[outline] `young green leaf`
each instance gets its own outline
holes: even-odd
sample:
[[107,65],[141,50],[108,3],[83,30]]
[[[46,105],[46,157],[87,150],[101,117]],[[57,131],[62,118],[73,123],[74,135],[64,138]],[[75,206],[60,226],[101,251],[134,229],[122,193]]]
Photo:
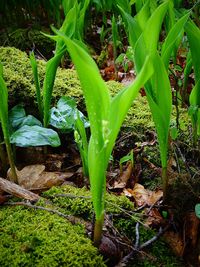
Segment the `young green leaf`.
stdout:
[[187,14],[180,18],[171,29],[168,34],[167,37],[162,45],[162,47],[161,56],[165,65],[166,69],[168,69],[168,68],[170,57],[175,47],[176,43],[176,42],[179,38],[180,34],[182,37],[183,33],[182,30],[190,15],[190,13],[187,13]]
[[41,120],[43,117],[43,110],[41,94],[40,84],[38,74],[37,62],[35,58],[34,52],[31,52],[30,55],[30,60],[33,73],[35,86],[36,90],[36,94],[38,106],[38,108]]

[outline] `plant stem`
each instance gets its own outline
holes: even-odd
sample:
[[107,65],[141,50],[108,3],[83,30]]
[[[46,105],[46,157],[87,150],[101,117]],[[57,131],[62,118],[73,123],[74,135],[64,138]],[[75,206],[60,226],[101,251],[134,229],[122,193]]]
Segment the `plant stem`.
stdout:
[[162,167],[162,176],[163,190],[163,198],[164,202],[166,200],[168,185],[168,180],[167,167]]
[[96,219],[95,222],[94,228],[93,239],[94,246],[99,247],[99,246],[101,242],[102,234],[102,230],[104,219],[104,213],[103,213],[100,219]]
[[11,170],[12,176],[12,182],[16,183],[16,184],[18,183],[18,179],[15,167],[13,155],[11,145],[8,139],[5,139],[6,148],[9,162]]

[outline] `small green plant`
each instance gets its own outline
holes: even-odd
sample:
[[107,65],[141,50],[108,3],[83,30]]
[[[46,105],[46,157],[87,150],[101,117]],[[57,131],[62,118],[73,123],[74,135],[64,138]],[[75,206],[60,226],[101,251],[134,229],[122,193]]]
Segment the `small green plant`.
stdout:
[[33,116],[31,115],[26,116],[26,113],[22,105],[17,105],[12,108],[8,113],[9,125],[10,142],[16,145],[21,147],[36,146],[44,146],[49,145],[53,147],[56,147],[60,145],[60,140],[58,134],[54,130],[46,128],[43,127],[41,122]]
[[166,1],[157,7],[151,12],[151,5],[150,1],[146,1],[139,9],[139,11],[135,17],[132,17],[125,12],[125,10],[120,9],[127,26],[128,32],[129,42],[134,50],[134,61],[137,73],[141,70],[142,66],[147,54],[151,53],[154,55],[152,59],[155,72],[150,80],[145,85],[145,91],[157,132],[162,166],[162,174],[164,197],[165,198],[168,184],[167,167],[168,138],[170,126],[170,120],[172,105],[172,97],[170,84],[168,76],[168,67],[171,55],[180,39],[180,35],[182,35],[183,28],[190,14],[187,14],[177,21],[169,32],[162,46],[161,53],[159,53],[158,47],[160,33],[162,24],[167,11],[171,6],[170,1]]
[[[185,27],[189,43],[190,49],[191,54],[192,64],[194,68],[195,80],[195,85],[190,95],[189,100],[190,103],[189,114],[191,116],[193,128],[193,142],[194,146],[197,146],[198,137],[200,134],[200,65],[199,61],[200,53],[199,48],[198,48],[200,44],[200,30],[193,22],[189,21],[186,25],[186,27]],[[191,66],[191,62],[189,61],[189,65],[188,67],[190,71]]]
[[80,154],[82,162],[83,168],[83,173],[85,177],[89,177],[88,168],[88,159],[87,161],[88,153],[88,143],[87,139],[86,128],[89,127],[89,123],[82,113],[77,109],[76,103],[74,99],[69,97],[64,96],[59,99],[59,100],[57,104],[57,107],[53,107],[51,110],[50,121],[50,125],[60,130],[60,131],[65,133],[68,132],[74,131],[74,135]]
[[[4,139],[5,144],[10,166],[11,169],[13,182],[17,183],[18,181],[17,175],[16,173],[15,166],[12,149],[11,147],[9,130],[8,109],[8,91],[5,82],[3,78],[3,67],[1,63],[0,64],[0,97],[1,101],[0,110],[0,121]],[[4,160],[4,156],[2,156],[3,161]],[[2,152],[1,155],[3,155]]]
[[[64,41],[60,39],[56,40],[56,44],[55,53],[54,57],[49,60],[46,65],[46,69],[44,82],[42,92],[43,90],[43,98],[41,98],[41,93],[38,74],[37,69],[37,63],[34,55],[32,52],[30,55],[31,64],[35,83],[37,100],[38,104],[39,113],[43,118],[43,123],[44,127],[48,127],[50,119],[50,115],[51,101],[52,95],[57,69],[65,52]],[[85,1],[82,9],[76,0],[72,7],[67,0],[63,0],[63,5],[65,13],[65,19],[59,31],[71,38],[77,38],[81,42],[83,34],[84,21],[85,13],[89,3],[89,0]],[[48,37],[49,35],[44,34]]]
[[99,71],[95,63],[85,50],[82,48],[75,42],[71,40],[58,31],[54,30],[58,34],[58,38],[62,38],[66,45],[72,59],[76,67],[81,83],[86,102],[86,106],[90,123],[91,133],[88,149],[88,163],[92,197],[95,214],[94,243],[97,247],[100,243],[104,218],[104,203],[106,179],[105,174],[111,153],[116,139],[122,123],[128,110],[142,85],[149,79],[153,72],[153,69],[151,64],[149,58],[145,61],[142,69],[134,82],[129,86],[120,91],[115,97],[111,98],[107,86],[100,76]]

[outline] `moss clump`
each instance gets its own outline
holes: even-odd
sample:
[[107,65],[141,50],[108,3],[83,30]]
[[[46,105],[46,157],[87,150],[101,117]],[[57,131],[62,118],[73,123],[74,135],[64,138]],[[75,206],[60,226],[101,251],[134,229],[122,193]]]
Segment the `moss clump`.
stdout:
[[[30,28],[19,28],[14,31],[10,31],[10,29],[6,29],[11,32],[2,32],[0,35],[0,43],[4,45],[5,46],[12,46],[17,48],[23,51],[30,50],[32,50],[33,47],[46,57],[52,56],[52,51],[54,50],[55,46],[55,42],[41,33],[41,31],[37,29],[33,29],[32,27]],[[42,30],[44,32],[46,32],[46,29]]]
[[[28,55],[24,52],[12,47],[0,47],[0,60],[3,64],[4,68],[4,76],[7,86],[8,86],[10,103],[12,106],[21,102],[28,106],[28,105],[33,106],[33,101],[36,105],[36,95],[32,71]],[[84,110],[83,96],[79,79],[75,70],[58,68],[52,97],[52,103],[54,104],[63,95],[74,97],[78,105]],[[138,95],[128,112],[123,125],[130,127],[142,133],[147,130],[154,129],[154,125],[146,97],[142,97]],[[181,130],[187,131],[189,119],[186,109],[180,109],[180,122]],[[112,97],[124,86],[116,81],[109,81],[107,84]],[[41,87],[44,79],[46,62],[43,60],[38,60],[38,70],[40,79]],[[172,122],[175,122],[176,115],[175,108],[173,108]]]
[[[11,105],[17,104],[20,102],[27,104],[32,105],[36,98],[35,89],[32,71],[29,58],[27,54],[13,47],[0,47],[0,60],[4,67],[4,78],[6,82],[9,92],[9,97]],[[83,96],[79,80],[77,74],[75,70],[58,68],[56,77],[54,87],[52,98],[53,105],[61,96],[65,95],[70,96],[75,98],[78,104],[82,106]],[[40,80],[41,87],[42,87],[45,74],[45,70],[46,62],[43,60],[38,60],[38,69]],[[108,83],[109,88],[113,87],[118,88],[120,87],[117,82]]]
[[[11,105],[21,102],[27,105],[27,104],[32,105],[34,100],[36,102],[36,96],[34,83],[32,71],[29,58],[27,54],[15,48],[9,47],[0,47],[0,59],[4,67],[4,78],[8,88],[9,92],[9,97]],[[53,103],[60,98],[60,96],[66,95],[75,97],[78,102],[82,100],[82,92],[80,87],[80,83],[77,76],[76,72],[73,70],[65,69],[58,68],[55,84],[54,88],[52,101]],[[41,87],[42,87],[44,79],[46,62],[43,60],[38,60],[38,70],[40,79]]]
[[[46,197],[50,198],[54,205],[62,209],[63,212],[75,215],[84,217],[86,219],[92,219],[93,214],[93,210],[91,196],[90,192],[85,188],[77,188],[70,186],[66,185],[62,187],[53,187],[49,190],[43,194],[45,198]],[[106,213],[117,214],[121,213],[121,208],[129,211],[134,209],[133,203],[128,200],[125,196],[117,196],[107,193],[106,196]],[[67,197],[59,197],[58,194],[65,194]]]
[[101,256],[99,256],[96,248],[92,244],[90,240],[86,238],[84,228],[80,225],[73,226],[65,219],[45,211],[32,210],[22,207],[2,207],[0,214],[0,266],[4,267],[15,266],[35,266],[39,267],[70,266],[88,266],[106,266],[103,261]]

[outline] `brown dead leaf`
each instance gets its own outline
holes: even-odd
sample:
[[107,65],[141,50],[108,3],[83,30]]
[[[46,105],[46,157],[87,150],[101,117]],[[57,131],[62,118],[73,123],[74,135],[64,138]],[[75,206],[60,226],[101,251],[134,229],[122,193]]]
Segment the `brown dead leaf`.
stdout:
[[121,172],[123,173],[120,176],[118,181],[115,181],[113,186],[109,187],[109,189],[122,189],[126,187],[126,185],[132,174],[133,168],[133,166],[131,162],[129,162],[125,170]]
[[178,233],[175,233],[171,231],[167,231],[164,235],[165,240],[177,256],[182,257],[184,252],[184,243],[181,237]]
[[129,193],[131,193],[135,200],[137,205],[140,206],[146,205],[151,206],[155,204],[158,200],[160,200],[163,195],[163,192],[161,190],[155,191],[151,191],[146,189],[140,184],[136,183],[133,189],[134,190],[129,189]]
[[162,224],[164,220],[160,213],[156,208],[152,208],[148,213],[148,216],[144,224],[147,226],[158,226]]
[[[53,186],[59,185],[63,183],[65,178],[69,178],[69,177],[68,173],[56,172],[47,172],[45,171],[45,167],[46,166],[37,164],[38,165],[30,165],[25,167],[20,171],[16,170],[18,178],[18,184],[24,188],[30,190],[36,190],[50,188]],[[10,169],[9,170],[7,175],[10,180],[11,180],[12,176]]]

